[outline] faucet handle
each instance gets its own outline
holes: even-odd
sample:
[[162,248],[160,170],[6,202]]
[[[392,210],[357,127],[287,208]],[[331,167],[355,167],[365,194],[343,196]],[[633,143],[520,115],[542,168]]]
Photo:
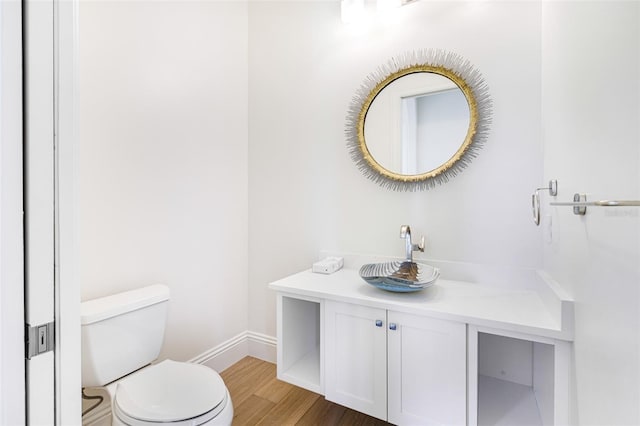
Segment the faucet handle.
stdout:
[[413,244],[412,247],[414,251],[417,251],[424,252],[425,246],[425,237],[423,236],[421,236],[420,243],[418,244]]

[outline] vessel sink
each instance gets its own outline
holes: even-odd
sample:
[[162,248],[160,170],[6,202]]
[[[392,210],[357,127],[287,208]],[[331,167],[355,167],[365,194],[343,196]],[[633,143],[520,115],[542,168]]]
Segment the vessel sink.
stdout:
[[413,292],[421,290],[434,284],[438,278],[440,274],[438,269],[428,265],[404,260],[406,261],[396,261],[363,265],[358,274],[369,284],[384,290],[395,292]]

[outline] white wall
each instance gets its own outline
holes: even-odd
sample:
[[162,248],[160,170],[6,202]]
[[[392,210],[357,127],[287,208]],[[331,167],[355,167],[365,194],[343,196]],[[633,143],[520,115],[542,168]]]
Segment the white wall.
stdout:
[[[249,3],[249,329],[275,336],[275,295],[265,287],[269,282],[309,267],[321,249],[402,256],[404,246],[399,237],[400,224],[410,224],[415,236],[427,235],[426,258],[535,268],[542,265],[541,237],[531,220],[530,194],[542,181],[542,155],[540,147],[540,47],[541,5],[535,2],[418,2],[400,9],[397,18],[362,30],[341,24],[339,2],[259,2]],[[494,101],[494,119],[489,140],[477,159],[460,175],[443,186],[425,192],[407,193],[389,191],[364,178],[348,155],[344,133],[345,118],[351,98],[366,76],[393,56],[409,50],[429,47],[446,49],[462,55],[483,73]]]
[[[547,179],[559,179],[559,200],[571,200],[574,192],[588,193],[588,199],[640,199],[640,32],[640,2],[543,2],[543,74],[544,172]],[[542,214],[552,219],[552,241],[544,246],[544,268],[575,297],[576,309],[574,356],[575,360],[574,391],[576,395],[578,417],[572,423],[586,425],[640,425],[640,317],[640,212],[639,208],[589,208],[585,217],[574,216],[570,207],[547,207]],[[542,229],[549,220],[545,216]]]
[[242,2],[126,1],[80,2],[80,61],[79,254],[78,259],[83,300],[153,283],[169,284],[172,293],[168,327],[162,356],[184,361],[198,355],[247,329],[247,118],[247,4]]
[[[394,20],[359,29],[340,23],[338,2],[256,2],[251,4],[211,2],[81,2],[80,267],[84,300],[150,282],[166,282],[174,292],[165,355],[180,359],[191,358],[245,329],[275,336],[275,295],[266,288],[268,282],[309,267],[321,249],[402,256],[404,243],[397,237],[400,224],[411,224],[415,235],[427,235],[426,258],[508,266],[543,267],[576,298],[575,391],[580,424],[636,424],[640,422],[639,301],[640,213],[635,209],[590,209],[585,218],[573,217],[570,208],[550,208],[543,194],[543,226],[536,228],[531,222],[530,193],[552,177],[559,180],[561,200],[571,199],[573,192],[588,192],[590,198],[640,198],[638,2],[454,2],[422,1],[400,9]],[[494,121],[487,145],[464,173],[443,186],[421,193],[388,192],[366,179],[351,162],[345,145],[344,122],[350,100],[363,78],[393,55],[427,46],[454,51],[471,61],[486,77],[494,102]],[[552,217],[552,242],[542,243],[548,216]]]

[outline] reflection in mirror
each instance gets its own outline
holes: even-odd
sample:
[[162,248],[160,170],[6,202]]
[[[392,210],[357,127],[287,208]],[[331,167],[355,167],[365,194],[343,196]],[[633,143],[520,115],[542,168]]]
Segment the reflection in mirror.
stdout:
[[455,54],[440,50],[429,49],[408,53],[393,59],[367,77],[354,96],[347,117],[346,134],[351,155],[357,166],[367,177],[381,185],[396,190],[413,191],[427,189],[446,182],[461,172],[477,154],[487,137],[491,120],[492,104],[487,85],[479,72],[466,60]]
[[371,156],[383,167],[398,174],[407,175],[422,174],[434,169],[446,162],[456,153],[465,139],[470,121],[470,112],[468,103],[462,91],[448,78],[432,73],[415,73],[396,80],[385,87],[372,102],[367,113],[364,129],[364,136]]
[[404,150],[402,174],[420,174],[432,170],[445,163],[454,155],[464,140],[467,132],[470,120],[470,111],[465,97],[459,89],[450,90],[421,96],[403,98],[401,120],[403,127],[401,142]]

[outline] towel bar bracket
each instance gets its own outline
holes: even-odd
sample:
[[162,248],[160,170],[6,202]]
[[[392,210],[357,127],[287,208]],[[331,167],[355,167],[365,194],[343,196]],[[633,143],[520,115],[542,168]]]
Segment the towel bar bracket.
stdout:
[[551,196],[557,196],[558,187],[557,184],[557,180],[550,180],[548,186],[546,187],[537,188],[532,196],[532,204],[533,218],[534,222],[538,227],[540,224],[540,200],[539,191],[548,190]]
[[[577,215],[584,216],[586,213],[587,208],[586,205],[574,205],[573,207],[573,211],[574,215]],[[575,193],[573,198],[574,202],[583,203],[587,202],[586,198],[586,194]]]

